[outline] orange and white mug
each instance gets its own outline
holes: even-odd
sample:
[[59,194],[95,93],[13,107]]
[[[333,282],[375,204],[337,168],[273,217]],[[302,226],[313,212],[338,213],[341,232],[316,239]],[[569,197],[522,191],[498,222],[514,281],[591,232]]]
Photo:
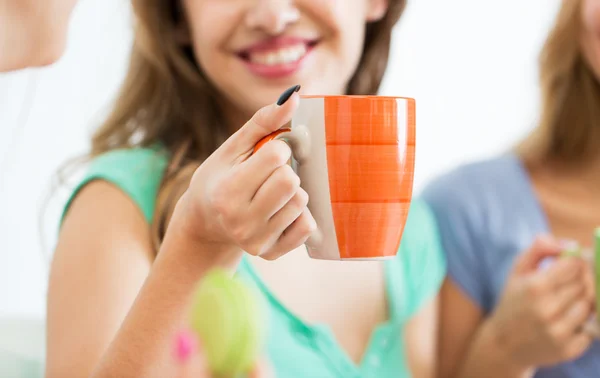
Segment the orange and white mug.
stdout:
[[317,230],[306,243],[309,255],[314,259],[335,260],[376,260],[393,258],[398,251],[412,196],[415,155],[415,100],[410,98],[375,96],[313,96],[301,95],[299,107],[291,122],[291,127],[283,128],[261,140],[256,146],[255,151],[270,140],[279,139],[286,141],[293,150],[292,166],[301,179],[302,186],[309,196],[309,208],[317,224]]

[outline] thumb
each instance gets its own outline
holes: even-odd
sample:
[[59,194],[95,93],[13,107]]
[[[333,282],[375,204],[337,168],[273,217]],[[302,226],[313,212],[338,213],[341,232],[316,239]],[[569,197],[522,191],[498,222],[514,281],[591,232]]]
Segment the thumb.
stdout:
[[300,89],[300,85],[296,85],[285,90],[277,102],[266,106],[258,110],[250,120],[244,125],[225,142],[222,147],[228,153],[239,155],[246,153],[253,148],[264,137],[276,131],[286,124],[291,121],[293,115],[298,106],[299,99],[297,93]]
[[517,274],[523,274],[535,271],[543,260],[550,257],[557,257],[561,254],[562,247],[561,243],[552,237],[550,236],[541,236],[536,238],[536,239],[530,248],[517,258],[514,267],[514,272]]

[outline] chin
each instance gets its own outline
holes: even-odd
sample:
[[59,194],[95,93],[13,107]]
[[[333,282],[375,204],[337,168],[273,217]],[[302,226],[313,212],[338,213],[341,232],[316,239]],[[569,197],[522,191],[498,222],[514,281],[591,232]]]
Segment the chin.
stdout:
[[47,48],[35,50],[35,47],[32,54],[22,56],[11,60],[10,63],[0,61],[0,73],[16,71],[31,68],[42,68],[50,66],[60,60],[64,53],[64,48],[59,48],[51,49]]
[[14,55],[7,55],[0,63],[0,72],[8,72],[31,68],[40,68],[49,66],[61,59],[65,52],[66,48],[66,32],[57,34],[40,28],[34,32],[23,36],[21,40],[21,49],[14,49]]
[[39,57],[37,66],[40,67],[45,67],[50,66],[56,63],[63,57],[65,49],[58,49],[56,50],[51,51],[44,55]]
[[[294,83],[287,83],[275,84],[271,83],[267,84],[262,84],[248,85],[236,91],[239,95],[233,100],[240,106],[247,111],[250,110],[254,112],[263,107],[277,101],[281,93],[291,86],[296,85],[295,81]],[[236,92],[228,92],[232,94]]]
[[67,41],[67,30],[63,32],[57,32],[44,34],[40,34],[31,42],[34,44],[30,50],[32,54],[31,58],[32,66],[41,67],[49,66],[59,61],[63,56],[65,54]]

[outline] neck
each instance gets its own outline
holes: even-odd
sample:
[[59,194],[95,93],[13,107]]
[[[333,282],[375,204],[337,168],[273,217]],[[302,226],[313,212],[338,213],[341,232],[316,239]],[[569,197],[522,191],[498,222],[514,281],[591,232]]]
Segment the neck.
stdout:
[[583,189],[586,188],[596,192],[600,187],[600,155],[594,156],[587,159],[575,162],[566,162],[557,160],[551,161],[545,161],[532,165],[528,165],[532,174],[552,179],[557,182],[561,182],[565,185],[574,185]]
[[54,24],[50,27],[44,24],[43,20],[51,19],[51,17],[45,17],[44,12],[53,11],[49,7],[40,5],[36,2],[17,0],[0,0],[0,72],[6,72],[33,66],[43,66],[54,62],[62,52],[64,48],[64,41],[53,39],[64,30],[55,30],[64,20],[53,20]]

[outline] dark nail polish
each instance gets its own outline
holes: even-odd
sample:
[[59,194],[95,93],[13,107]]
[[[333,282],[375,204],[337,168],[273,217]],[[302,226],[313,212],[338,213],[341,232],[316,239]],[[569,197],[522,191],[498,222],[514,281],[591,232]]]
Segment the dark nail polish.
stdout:
[[280,97],[277,102],[277,105],[280,106],[287,102],[294,92],[298,92],[300,90],[301,86],[299,85],[295,85],[295,86],[288,88]]

